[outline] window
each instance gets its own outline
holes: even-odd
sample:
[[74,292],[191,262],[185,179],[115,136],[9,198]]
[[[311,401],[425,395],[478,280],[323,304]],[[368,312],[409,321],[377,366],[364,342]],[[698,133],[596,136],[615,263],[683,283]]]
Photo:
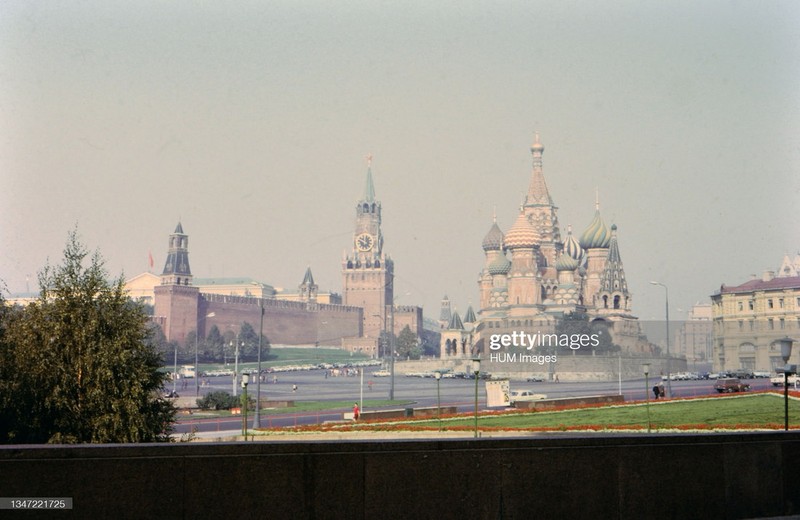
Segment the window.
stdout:
[[754,310],[754,300],[749,300],[748,304],[749,306],[749,310]]
[[738,311],[743,311],[743,302],[739,301],[741,302],[738,302]]
[[767,304],[768,309],[773,309],[773,299],[768,299]]

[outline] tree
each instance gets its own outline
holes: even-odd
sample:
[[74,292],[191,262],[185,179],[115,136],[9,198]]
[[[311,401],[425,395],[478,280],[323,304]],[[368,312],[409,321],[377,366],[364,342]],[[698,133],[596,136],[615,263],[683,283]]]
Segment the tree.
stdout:
[[10,309],[4,305],[0,320],[0,435],[1,443],[120,443],[166,441],[171,430],[175,412],[174,406],[160,396],[166,375],[159,371],[162,360],[155,347],[156,340],[147,325],[147,316],[141,305],[127,297],[122,276],[109,282],[100,254],[95,253],[86,269],[82,266],[88,254],[74,231],[69,234],[62,265],[56,267],[46,266],[39,274],[40,297],[27,307]]
[[210,361],[222,362],[224,353],[225,342],[219,329],[216,325],[213,325],[210,330],[204,342],[204,347],[203,356],[205,360]]
[[397,339],[395,349],[399,358],[419,359],[422,353],[422,349],[419,345],[418,338],[410,328],[407,324],[402,330]]
[[257,355],[258,345],[258,335],[249,322],[243,322],[240,328],[240,331],[237,339],[240,343],[240,355],[242,358],[255,359]]

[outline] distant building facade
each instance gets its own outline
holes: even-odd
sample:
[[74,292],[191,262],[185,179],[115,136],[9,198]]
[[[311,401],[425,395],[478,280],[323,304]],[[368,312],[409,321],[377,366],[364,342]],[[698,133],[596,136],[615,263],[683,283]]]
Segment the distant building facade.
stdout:
[[[712,295],[713,337],[713,362],[715,370],[731,370],[741,368],[756,370],[773,370],[784,365],[778,341],[787,336],[797,340],[800,333],[800,277],[797,269],[800,264],[800,255],[790,262],[787,254],[778,272],[767,271],[760,277],[735,286],[722,285],[719,291]],[[800,363],[800,344],[795,343],[790,363]]]
[[713,356],[713,341],[712,308],[711,304],[702,304],[698,303],[692,307],[686,320],[681,326],[677,340],[677,353],[685,356],[688,363],[709,363]]

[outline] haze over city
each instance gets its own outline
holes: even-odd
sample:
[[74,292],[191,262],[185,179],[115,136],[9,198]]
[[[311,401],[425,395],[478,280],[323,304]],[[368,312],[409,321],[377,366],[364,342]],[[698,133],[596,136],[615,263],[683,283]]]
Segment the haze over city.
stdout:
[[397,303],[423,305],[427,316],[437,318],[439,302],[446,293],[459,311],[478,301],[477,279],[484,262],[481,242],[495,215],[504,231],[513,223],[531,177],[531,144],[537,131],[544,146],[544,172],[564,236],[570,223],[578,236],[592,220],[597,194],[605,223],[617,223],[620,249],[636,315],[646,320],[663,317],[663,289],[648,284],[654,279],[667,285],[676,319],[725,283],[732,286],[779,265],[784,254],[800,250],[800,230],[796,222],[800,158],[800,6],[795,2],[678,1],[666,3],[424,2],[259,2],[201,5],[191,2],[93,2],[76,4],[5,1],[0,10],[0,203],[4,216],[0,232],[0,276],[11,293],[37,290],[36,273],[48,262],[58,263],[69,231],[76,227],[84,243],[104,256],[110,274],[130,276],[163,268],[169,235],[179,220],[188,236],[192,273],[198,277],[248,277],[294,291],[309,265],[321,290],[341,291],[341,253],[351,250],[356,202],[363,194],[367,155],[371,153],[376,196],[382,203],[385,249],[395,262]]

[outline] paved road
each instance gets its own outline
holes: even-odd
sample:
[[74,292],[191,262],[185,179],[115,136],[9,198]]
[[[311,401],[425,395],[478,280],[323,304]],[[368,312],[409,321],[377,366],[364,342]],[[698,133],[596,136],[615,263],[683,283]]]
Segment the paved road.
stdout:
[[[360,377],[325,377],[325,372],[321,370],[279,373],[277,383],[261,383],[261,397],[273,400],[361,402],[362,393],[364,401],[388,399],[391,378],[370,376],[374,370],[366,370],[362,386]],[[593,395],[623,394],[628,401],[645,399],[645,379],[619,382],[567,382],[553,383],[511,382],[511,390],[529,390],[545,394],[550,398]],[[416,407],[437,406],[437,380],[430,378],[411,378],[396,374],[394,400],[414,403],[407,405]],[[352,405],[342,408],[317,412],[271,414],[262,410],[261,423],[263,427],[281,427],[305,424],[313,424],[342,419],[342,413],[349,411]],[[441,405],[457,405],[461,411],[473,410],[475,385],[473,380],[451,379],[442,379],[440,383]],[[195,430],[201,432],[240,430],[242,419],[238,417],[222,419],[201,419],[191,416],[181,416],[175,433],[186,433]],[[687,397],[714,394],[713,381],[672,381],[673,397]],[[232,383],[229,377],[208,378],[209,386],[201,388],[201,393],[223,390],[231,393]],[[748,381],[754,390],[772,389],[767,378]],[[484,384],[479,384],[479,401],[485,401]],[[248,395],[255,396],[256,384],[252,382],[248,388]],[[183,391],[183,396],[190,395],[194,389],[191,379],[188,389]],[[248,426],[252,426],[252,411],[248,418]],[[385,408],[400,408],[406,406],[402,404]],[[648,386],[652,387],[655,381],[651,378]],[[298,390],[293,391],[294,384]]]

